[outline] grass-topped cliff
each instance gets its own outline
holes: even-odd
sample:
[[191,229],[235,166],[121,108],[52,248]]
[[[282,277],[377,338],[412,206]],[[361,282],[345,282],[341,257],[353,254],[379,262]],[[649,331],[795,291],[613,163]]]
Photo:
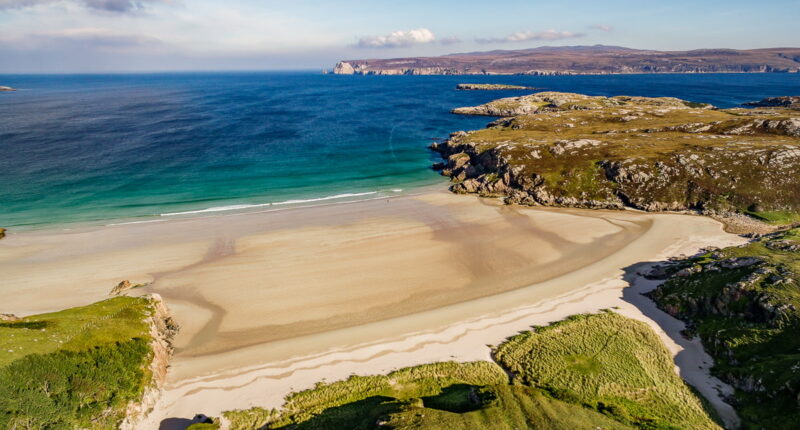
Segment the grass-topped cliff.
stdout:
[[151,298],[118,297],[87,306],[22,318],[5,315],[0,324],[0,429],[115,429],[130,425],[147,407],[147,399],[142,399],[165,371],[169,352],[167,337],[171,328],[160,300]]
[[619,97],[595,97],[569,93],[544,92],[531,95],[497,100],[480,106],[454,109],[461,114],[504,116],[482,130],[454,133],[446,142],[432,145],[445,159],[442,172],[453,180],[453,191],[505,197],[512,203],[597,208],[616,208],[631,207],[650,211],[669,210],[697,210],[713,212],[749,212],[769,218],[782,213],[787,216],[800,211],[800,111],[780,107],[752,109],[716,109],[709,105],[672,98]]
[[668,269],[670,277],[651,295],[664,310],[689,323],[691,330],[699,335],[706,349],[715,359],[715,366],[712,370],[716,375],[736,388],[734,404],[743,422],[743,429],[797,429],[800,424],[800,228],[765,237],[743,246],[719,250],[679,262]]
[[561,322],[512,337],[493,351],[496,362],[438,363],[403,369],[384,376],[358,376],[289,395],[281,410],[252,409],[224,413],[232,429],[370,429],[381,428],[404,429],[590,429],[719,429],[703,402],[675,373],[672,358],[657,336],[646,325],[611,312],[575,316]]

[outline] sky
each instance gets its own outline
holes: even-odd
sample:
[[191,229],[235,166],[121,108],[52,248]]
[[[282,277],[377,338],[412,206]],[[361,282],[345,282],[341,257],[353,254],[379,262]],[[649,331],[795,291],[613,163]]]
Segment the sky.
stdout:
[[0,0],[0,73],[51,73],[202,70],[287,70],[331,68],[338,60],[432,55],[500,49],[522,49],[542,46],[607,44],[646,49],[681,50],[704,48],[752,48],[800,46],[800,0],[729,1],[643,0],[478,1],[465,0],[343,1],[203,0]]

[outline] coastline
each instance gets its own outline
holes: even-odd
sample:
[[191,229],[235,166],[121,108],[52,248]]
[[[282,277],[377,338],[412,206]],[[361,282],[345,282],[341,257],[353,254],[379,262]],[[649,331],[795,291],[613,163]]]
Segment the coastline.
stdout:
[[[625,276],[633,265],[695,251],[703,246],[740,243],[744,239],[724,233],[719,222],[696,216],[618,211],[509,207],[494,199],[455,195],[440,189],[392,198],[271,211],[211,215],[153,223],[88,228],[73,231],[20,233],[7,237],[0,248],[0,268],[7,277],[3,292],[10,298],[2,308],[22,315],[83,304],[105,298],[110,288],[122,279],[151,285],[133,290],[132,294],[160,293],[183,329],[175,340],[176,352],[162,398],[142,428],[156,428],[161,420],[252,406],[278,407],[287,392],[310,387],[319,380],[341,379],[352,373],[371,374],[432,361],[490,359],[487,346],[534,324],[544,324],[573,314],[617,306],[623,314],[648,321],[624,297]],[[668,348],[676,354],[684,347],[668,340]],[[659,330],[664,340],[676,338]]]

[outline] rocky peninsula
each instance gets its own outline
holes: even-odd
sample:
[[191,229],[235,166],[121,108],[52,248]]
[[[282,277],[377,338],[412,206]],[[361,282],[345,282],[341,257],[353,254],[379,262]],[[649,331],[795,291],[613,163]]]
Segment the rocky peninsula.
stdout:
[[516,85],[494,84],[475,84],[463,83],[457,85],[456,88],[458,90],[465,90],[469,91],[474,90],[516,90],[533,90],[537,88],[532,87],[522,86]]
[[618,97],[589,96],[571,93],[544,92],[526,96],[501,99],[479,106],[454,109],[455,114],[503,116],[482,130],[453,133],[445,142],[431,145],[446,161],[435,166],[453,181],[451,190],[458,193],[475,193],[485,196],[503,196],[508,203],[567,207],[618,209],[631,208],[648,211],[698,211],[709,214],[758,213],[795,213],[800,211],[800,113],[784,107],[717,109],[710,105],[672,98]]
[[784,107],[793,109],[800,110],[800,96],[782,96],[780,97],[772,97],[763,99],[759,101],[753,102],[749,102],[744,104],[745,106],[756,107]]

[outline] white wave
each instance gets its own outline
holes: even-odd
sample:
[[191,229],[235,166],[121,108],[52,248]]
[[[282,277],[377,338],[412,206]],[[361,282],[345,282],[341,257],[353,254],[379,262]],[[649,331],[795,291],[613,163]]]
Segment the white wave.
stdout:
[[340,194],[317,198],[307,199],[297,199],[271,203],[255,204],[246,204],[212,207],[204,209],[188,211],[165,213],[159,215],[165,217],[198,214],[214,212],[220,212],[247,209],[270,206],[276,206],[307,203],[339,199],[353,197],[357,197],[377,194],[377,191],[357,193],[348,193]]
[[160,216],[174,216],[195,214],[212,212],[216,212],[236,210],[252,208],[268,206],[271,204],[269,202],[264,204],[250,204],[234,205],[214,207],[199,210],[168,213],[160,214]]
[[398,188],[396,189],[392,189],[391,191],[395,193],[399,193],[403,191],[403,189]]
[[107,224],[104,226],[116,226],[123,225],[138,224],[151,223],[158,222],[162,222],[162,220],[147,220],[145,221],[133,221],[129,222],[113,223]]
[[281,202],[272,203],[272,205],[278,205],[297,204],[313,202],[330,200],[343,198],[364,196],[377,194],[377,191],[370,191],[372,192],[354,193],[348,193],[329,196],[319,198],[307,199],[289,200]]

